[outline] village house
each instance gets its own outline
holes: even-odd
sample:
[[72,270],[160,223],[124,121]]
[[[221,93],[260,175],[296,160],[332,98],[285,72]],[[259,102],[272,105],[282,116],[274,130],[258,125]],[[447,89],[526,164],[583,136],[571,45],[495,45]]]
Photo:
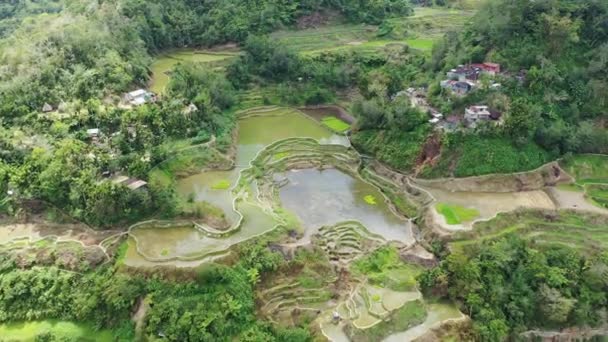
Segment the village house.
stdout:
[[476,87],[483,73],[491,76],[495,76],[501,72],[500,64],[487,62],[485,63],[470,64],[464,65],[459,65],[457,68],[453,69],[446,73],[447,79],[440,82],[440,86],[444,89],[450,90],[454,93],[461,96],[466,94]]
[[147,182],[144,181],[139,179],[133,178],[128,177],[123,175],[118,175],[111,179],[112,183],[125,185],[127,187],[131,190],[136,191],[143,191],[147,189]]
[[98,138],[100,134],[100,129],[98,128],[90,128],[92,129],[87,129],[87,134],[89,137],[90,138]]
[[45,113],[49,113],[53,111],[54,110],[52,106],[48,103],[44,103],[44,104],[42,108],[42,112]]
[[144,89],[139,89],[125,94],[124,98],[125,102],[126,102],[134,106],[138,106],[150,102],[155,102],[156,98],[155,94]]
[[447,89],[453,92],[454,94],[463,96],[464,95],[471,91],[474,87],[474,83],[467,81],[445,80],[440,82],[440,84],[441,88],[446,89]]
[[471,106],[465,109],[465,115],[464,117],[467,124],[471,127],[475,127],[479,121],[485,121],[498,120],[501,116],[499,112],[491,111],[488,106],[484,105],[477,105],[475,106]]
[[490,112],[488,106],[478,105],[480,106],[472,106],[465,109],[465,120],[469,121],[470,122],[484,120],[490,120],[491,113]]

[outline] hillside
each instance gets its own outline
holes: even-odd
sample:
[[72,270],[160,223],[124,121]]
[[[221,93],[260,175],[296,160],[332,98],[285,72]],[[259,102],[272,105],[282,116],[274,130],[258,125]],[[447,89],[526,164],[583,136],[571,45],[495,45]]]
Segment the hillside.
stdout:
[[527,341],[542,338],[582,340],[607,338],[608,318],[608,2],[604,0],[258,0],[212,1],[178,0],[31,0],[0,3],[0,341],[251,341],[288,342],[336,341]]

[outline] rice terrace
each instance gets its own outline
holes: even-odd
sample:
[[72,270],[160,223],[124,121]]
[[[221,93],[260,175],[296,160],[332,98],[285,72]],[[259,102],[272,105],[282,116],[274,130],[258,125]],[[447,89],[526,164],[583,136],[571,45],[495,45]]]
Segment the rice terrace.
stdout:
[[47,0],[0,5],[0,328],[0,341],[272,341],[276,342],[529,341],[600,341],[608,337],[608,144],[605,52],[608,34],[599,28],[608,20],[608,5],[595,0],[534,2],[501,0],[412,0],[285,2],[270,1],[190,2],[182,0]]

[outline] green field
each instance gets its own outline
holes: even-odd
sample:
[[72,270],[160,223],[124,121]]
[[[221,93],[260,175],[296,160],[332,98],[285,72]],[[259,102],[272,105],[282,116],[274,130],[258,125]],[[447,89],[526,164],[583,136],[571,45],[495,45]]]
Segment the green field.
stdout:
[[604,155],[577,155],[566,158],[560,162],[560,166],[575,179],[574,184],[567,185],[573,190],[584,191],[588,201],[600,207],[608,208],[608,156]]
[[96,331],[91,326],[84,324],[63,321],[47,320],[42,321],[38,321],[4,324],[0,325],[0,341],[35,341],[37,336],[45,334],[51,334],[59,341],[67,340],[72,341],[92,341],[109,342],[116,341],[111,331],[107,330]]
[[322,119],[322,124],[330,129],[335,132],[339,133],[343,133],[349,129],[350,129],[350,125],[347,123],[333,116],[329,116]]
[[540,245],[550,246],[555,245],[564,245],[576,249],[585,254],[590,254],[608,248],[608,217],[589,213],[562,210],[558,212],[537,210],[520,210],[512,213],[502,213],[492,220],[476,223],[472,231],[459,233],[450,244],[450,248],[456,252],[466,252],[468,246],[476,245],[482,241],[496,239],[511,233],[515,233],[519,236],[529,239]]
[[445,217],[446,222],[451,225],[460,224],[464,222],[470,222],[474,220],[480,213],[475,209],[467,208],[456,205],[451,205],[444,203],[438,203],[435,207],[438,212]]
[[590,183],[608,183],[608,156],[604,155],[576,155],[565,159],[559,163],[569,174],[575,178],[576,183],[580,185]]
[[371,25],[335,22],[322,27],[300,30],[289,29],[275,32],[271,36],[298,52],[309,55],[313,55],[325,52],[348,51],[357,51],[364,54],[376,52],[394,44],[407,45],[414,49],[424,51],[430,51],[435,41],[441,38],[446,32],[456,30],[464,25],[475,12],[471,10],[464,10],[437,8],[428,8],[420,7],[415,9],[414,16],[395,18],[386,21],[389,29]]
[[169,81],[170,77],[169,73],[177,63],[208,63],[212,66],[220,66],[225,61],[236,56],[236,52],[223,52],[219,53],[201,50],[183,49],[185,50],[177,50],[157,56],[157,57],[150,67],[152,73],[152,77],[150,85],[150,90],[158,94],[162,93]]
[[424,51],[428,51],[432,50],[434,44],[434,40],[430,39],[410,39],[406,40],[407,45],[412,48]]

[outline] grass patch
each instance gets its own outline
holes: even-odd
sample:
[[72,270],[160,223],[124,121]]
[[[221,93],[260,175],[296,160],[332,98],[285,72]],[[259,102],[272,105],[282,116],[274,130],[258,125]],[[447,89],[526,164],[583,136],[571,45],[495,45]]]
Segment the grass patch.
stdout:
[[118,247],[116,253],[116,265],[123,265],[129,247],[127,241],[123,241]]
[[273,156],[273,160],[279,160],[287,157],[291,154],[290,153],[286,151],[284,152],[279,152],[274,154]]
[[402,262],[396,248],[391,246],[383,246],[375,251],[371,254],[355,261],[351,266],[354,273],[359,275],[366,276],[372,284],[388,288],[397,291],[408,291],[413,289],[416,285],[415,278],[421,271],[415,266]]
[[229,181],[227,180],[220,180],[220,181],[214,184],[213,184],[211,188],[214,190],[225,190],[229,189],[231,185]]
[[377,203],[375,196],[371,195],[366,195],[365,197],[364,195],[364,200],[367,204],[372,205],[376,205]]
[[92,325],[81,323],[74,323],[66,321],[52,320],[45,320],[43,321],[36,321],[4,324],[0,325],[0,335],[2,339],[7,338],[11,341],[35,341],[45,335],[51,335],[58,341],[90,341],[111,342],[115,340],[111,331],[107,330],[95,330]]
[[337,133],[343,133],[350,129],[350,125],[336,117],[332,116],[328,116],[330,117],[326,117],[321,120],[322,124],[327,127],[331,130]]
[[407,303],[402,307],[397,310],[388,318],[370,328],[362,330],[355,328],[352,326],[348,325],[346,331],[352,341],[371,342],[380,341],[395,332],[404,331],[423,322],[426,318],[427,314],[424,304],[420,300],[416,300]]
[[165,256],[169,255],[169,253],[168,249],[164,248],[165,249],[162,249],[160,254],[162,255],[160,256]]
[[400,213],[406,217],[411,218],[416,216],[418,211],[417,207],[408,200],[404,195],[399,194],[392,191],[386,191],[385,193],[397,210]]
[[549,153],[536,144],[531,142],[521,146],[515,146],[508,139],[500,138],[485,138],[469,134],[453,133],[448,136],[449,143],[445,144],[439,162],[431,167],[427,167],[422,171],[422,176],[431,178],[442,177],[465,177],[499,173],[510,173],[533,170],[554,159]]
[[602,155],[575,155],[564,159],[560,164],[569,174],[575,178],[575,184],[569,185],[578,189],[584,191],[588,201],[597,206],[604,208],[608,208],[608,156]]
[[429,51],[432,50],[434,44],[434,40],[430,39],[409,39],[407,40],[406,41],[407,45],[411,47],[412,48],[425,51]]
[[560,164],[566,171],[576,179],[576,183],[580,185],[590,183],[608,183],[608,156],[600,155],[576,155],[564,159]]
[[376,158],[394,168],[407,171],[413,168],[420,153],[420,149],[427,137],[429,130],[429,125],[422,125],[414,131],[407,132],[396,130],[364,130],[356,132],[351,136],[351,140],[354,146],[363,153],[374,155]]
[[479,211],[475,209],[462,207],[455,205],[451,205],[444,203],[436,203],[436,209],[439,213],[445,217],[447,223],[451,225],[459,224],[465,222],[469,222],[471,221],[480,215]]
[[218,66],[227,60],[236,56],[236,53],[232,53],[228,52],[224,53],[206,53],[203,51],[198,51],[191,49],[182,49],[169,52],[158,56],[150,67],[152,74],[152,80],[150,86],[151,90],[158,94],[162,93],[169,82],[170,78],[169,74],[173,67],[179,63],[206,63],[210,65],[210,67]]

